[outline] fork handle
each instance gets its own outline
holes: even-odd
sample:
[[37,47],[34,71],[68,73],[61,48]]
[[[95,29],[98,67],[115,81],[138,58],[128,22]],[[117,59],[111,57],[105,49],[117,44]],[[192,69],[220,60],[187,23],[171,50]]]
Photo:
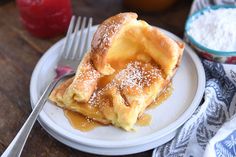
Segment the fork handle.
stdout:
[[29,134],[39,114],[47,100],[49,95],[59,81],[65,77],[74,75],[72,72],[71,74],[65,75],[56,79],[49,84],[38,101],[36,105],[24,124],[13,140],[1,156],[2,157],[20,157],[22,151]]

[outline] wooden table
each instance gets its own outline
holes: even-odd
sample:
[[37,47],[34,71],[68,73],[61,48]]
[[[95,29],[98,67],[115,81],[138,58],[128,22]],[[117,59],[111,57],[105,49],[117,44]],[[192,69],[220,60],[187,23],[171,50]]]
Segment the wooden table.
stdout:
[[[52,45],[62,37],[62,36],[52,39],[44,40],[35,38],[29,35],[21,25],[17,9],[14,1],[8,1],[0,5],[0,152],[3,152],[26,120],[31,111],[29,92],[29,84],[31,75],[35,65],[45,51]],[[70,148],[59,142],[52,137],[36,122],[27,142],[22,155],[24,157],[74,157],[78,156],[89,157],[94,155],[86,153]],[[182,38],[183,34],[185,21],[191,5],[191,1],[187,0],[180,0],[173,7],[161,13],[146,13],[138,12],[141,18],[153,25],[158,26],[170,31]],[[76,15],[89,16],[94,17],[94,23],[98,24],[108,17],[119,12],[130,11],[130,10],[122,6],[122,1],[118,0],[101,0],[97,1],[91,0],[73,0],[73,8]],[[138,157],[152,155],[152,150],[134,155]]]

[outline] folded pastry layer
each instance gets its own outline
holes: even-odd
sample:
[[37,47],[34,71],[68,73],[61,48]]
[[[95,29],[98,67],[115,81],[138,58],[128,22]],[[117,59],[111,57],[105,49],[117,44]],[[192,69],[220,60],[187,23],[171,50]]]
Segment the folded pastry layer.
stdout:
[[93,38],[92,45],[91,43],[92,48],[91,50],[92,54],[91,58],[94,65],[96,69],[100,72],[105,75],[109,75],[115,71],[110,64],[115,60],[123,60],[132,58],[136,55],[141,54],[146,57],[151,57],[160,67],[164,71],[165,75],[172,77],[173,73],[173,68],[179,65],[179,61],[182,55],[184,47],[184,44],[175,41],[168,37],[158,29],[149,25],[145,21],[137,20],[137,14],[133,13],[121,13],[106,20],[99,26]]
[[137,19],[136,13],[121,13],[106,20],[100,25],[94,35],[91,45],[91,51],[86,54],[78,68],[75,77],[68,80],[59,85],[50,95],[50,99],[59,106],[80,113],[89,118],[105,124],[112,124],[126,130],[132,130],[137,120],[143,113],[148,105],[150,105],[167,86],[175,73],[181,59],[184,47],[184,43],[179,43],[173,40],[161,32],[156,28],[149,25],[145,22]]

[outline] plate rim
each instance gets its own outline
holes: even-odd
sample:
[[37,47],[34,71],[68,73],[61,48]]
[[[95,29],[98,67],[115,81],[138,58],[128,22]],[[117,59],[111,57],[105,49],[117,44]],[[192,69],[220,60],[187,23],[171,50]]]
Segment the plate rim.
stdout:
[[[116,156],[125,155],[129,155],[137,153],[139,153],[153,149],[169,141],[174,138],[175,134],[176,134],[176,130],[172,132],[166,136],[157,141],[155,141],[142,145],[128,147],[115,149],[116,148],[110,149],[110,148],[93,147],[85,145],[78,143],[73,143],[73,141],[71,141],[63,137],[61,137],[54,132],[48,128],[43,123],[39,122],[40,124],[47,132],[49,134],[54,138],[66,145],[77,150],[79,150],[83,152],[99,155],[109,155]],[[160,142],[158,141],[163,140],[164,138],[164,142]],[[111,151],[108,151],[109,148]],[[98,150],[99,148],[99,152]]]
[[[200,60],[193,50],[181,39],[172,33],[160,28],[159,29],[163,32],[170,37],[175,40],[180,41],[185,43],[185,50],[188,54],[192,60],[196,69],[198,78],[197,79],[197,88],[196,93],[191,103],[185,111],[178,117],[174,123],[171,123],[164,128],[156,132],[146,136],[135,139],[121,141],[120,140],[118,144],[107,140],[87,139],[89,138],[82,137],[75,139],[67,135],[68,131],[60,127],[54,123],[52,126],[53,122],[49,123],[52,120],[47,116],[45,112],[40,112],[38,120],[48,126],[52,130],[59,135],[68,139],[69,140],[85,145],[97,147],[114,148],[118,148],[134,146],[146,144],[159,139],[167,135],[180,127],[183,123],[187,121],[194,112],[198,106],[201,100],[204,93],[205,85],[205,72],[202,64]],[[44,65],[45,61],[51,54],[56,53],[52,50],[60,46],[64,40],[64,38],[54,44],[45,52],[36,65],[32,74],[30,82],[30,91],[31,107],[34,108],[36,100],[35,100],[37,96],[34,96],[36,92],[34,92],[34,88],[36,83],[38,79],[37,77],[40,71],[40,68]],[[96,29],[98,27],[93,25],[92,29]],[[155,137],[158,133],[159,137]]]

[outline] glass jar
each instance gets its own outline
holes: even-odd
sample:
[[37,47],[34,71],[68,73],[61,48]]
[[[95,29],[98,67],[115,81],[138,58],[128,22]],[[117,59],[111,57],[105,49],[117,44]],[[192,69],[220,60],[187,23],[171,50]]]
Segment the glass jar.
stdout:
[[58,35],[65,32],[67,30],[72,14],[71,0],[16,0],[20,15],[20,17],[21,21],[26,29],[33,35],[37,37],[44,38],[50,38]]

